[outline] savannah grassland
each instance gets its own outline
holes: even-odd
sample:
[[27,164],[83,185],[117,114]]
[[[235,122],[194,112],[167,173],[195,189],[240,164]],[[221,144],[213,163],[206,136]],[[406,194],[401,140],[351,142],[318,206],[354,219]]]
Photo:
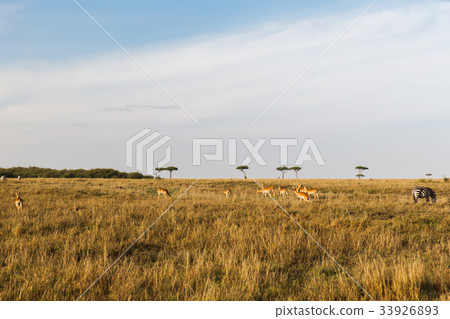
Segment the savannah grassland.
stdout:
[[[199,180],[80,300],[370,300],[367,295],[270,199],[256,193],[257,185],[251,180]],[[21,181],[9,180],[0,184],[0,300],[74,300],[147,228],[171,205],[171,198],[157,200],[156,187],[167,187],[175,200],[194,180],[25,179]],[[281,180],[259,180],[266,185],[290,185],[297,183],[319,188],[322,198],[310,204],[295,199],[291,190],[289,199],[274,197],[376,300],[450,300],[450,260],[449,256],[450,210],[450,183],[439,181],[420,183],[414,180]],[[437,205],[425,204],[424,199],[414,206],[409,190],[416,185],[431,186],[438,195]],[[14,206],[14,193],[21,191],[25,209],[18,214]],[[221,194],[228,186],[234,195],[228,200]]]

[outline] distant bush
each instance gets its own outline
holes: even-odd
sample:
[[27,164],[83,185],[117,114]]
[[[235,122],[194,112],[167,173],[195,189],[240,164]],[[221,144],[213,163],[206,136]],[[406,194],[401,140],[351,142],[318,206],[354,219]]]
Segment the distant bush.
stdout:
[[33,167],[22,167],[4,168],[0,168],[0,176],[3,175],[8,178],[15,178],[20,175],[23,178],[99,178],[112,179],[110,178],[119,179],[132,179],[153,178],[153,176],[144,176],[143,174],[136,172],[130,173],[122,172],[108,168],[99,168],[86,170],[82,169],[77,169],[69,170],[65,169],[61,170],[47,168]]
[[448,182],[449,178],[447,176],[443,175],[443,180],[444,182]]
[[418,180],[418,182],[423,183],[433,183],[433,180],[432,179],[428,179],[422,178]]
[[127,178],[132,179],[143,179],[144,177],[144,175],[138,172],[131,172],[133,173],[129,173],[127,177]]

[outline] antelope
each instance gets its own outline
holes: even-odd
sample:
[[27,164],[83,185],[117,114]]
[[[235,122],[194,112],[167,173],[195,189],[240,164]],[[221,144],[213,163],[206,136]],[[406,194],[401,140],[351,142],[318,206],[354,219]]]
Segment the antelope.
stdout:
[[299,185],[297,186],[292,186],[292,189],[296,192],[305,192],[306,194],[307,190],[303,185]]
[[6,176],[1,176],[1,181],[6,181]]
[[17,207],[18,211],[21,211],[23,207],[23,201],[20,197],[20,193],[16,193],[16,197],[17,195],[15,202],[15,206]]
[[171,197],[171,196],[167,189],[163,188],[158,188],[158,197],[159,199],[160,195],[167,196]]
[[18,181],[20,181],[22,179],[20,175],[17,177]]
[[279,187],[279,191],[281,196],[286,197],[288,196],[287,188],[283,188]]
[[265,198],[268,194],[270,197],[270,193],[273,192],[273,187],[265,187],[259,190],[257,190],[257,192],[265,194],[264,195]]
[[307,193],[310,194],[308,195],[314,198],[317,198],[318,200],[319,196],[317,188],[313,188],[311,189],[307,189]]
[[223,193],[226,197],[229,197],[231,195],[231,191],[228,187]]
[[302,185],[300,185],[298,189],[298,191],[306,193],[308,193],[308,189]]
[[298,192],[301,192],[306,193],[311,197],[315,198],[319,198],[318,192],[317,188],[313,188],[309,189],[305,187],[302,185],[298,186],[294,186],[291,188]]
[[273,186],[269,187],[268,186],[266,187],[263,186],[263,189],[265,189],[269,191],[269,193],[272,193],[273,195],[274,191],[274,187]]
[[303,192],[301,192],[295,191],[296,196],[301,200],[303,200],[307,201],[311,203],[310,197],[307,193]]

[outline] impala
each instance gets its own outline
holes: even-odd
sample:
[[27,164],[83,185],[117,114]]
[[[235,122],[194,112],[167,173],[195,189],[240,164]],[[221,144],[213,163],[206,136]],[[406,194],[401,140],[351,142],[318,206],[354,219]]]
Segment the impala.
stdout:
[[229,197],[231,195],[231,191],[228,187],[224,192],[223,194],[227,197]]
[[23,201],[20,197],[20,193],[16,193],[16,197],[17,195],[15,202],[15,206],[17,207],[18,211],[22,210],[23,206]]
[[271,193],[273,194],[274,192],[274,187],[272,186],[270,187],[263,187],[263,189],[267,190]]
[[265,187],[259,190],[257,190],[257,192],[265,194],[264,195],[265,198],[268,194],[270,196],[271,191],[273,194],[273,187]]
[[166,196],[167,196],[171,197],[171,196],[167,189],[163,188],[158,188],[158,199],[161,195]]
[[303,186],[303,185],[300,185],[296,186],[292,186],[292,189],[297,192],[305,192],[306,194],[307,190],[306,187]]
[[304,185],[301,185],[297,186],[293,186],[292,189],[293,189],[297,192],[301,192],[306,193],[311,197],[315,198],[319,198],[318,192],[317,188],[313,188],[309,189],[303,186]]
[[319,196],[317,188],[310,188],[312,189],[307,189],[307,193],[310,194],[308,195],[314,198],[317,198],[318,200]]
[[288,195],[287,188],[283,188],[279,187],[279,191],[281,196],[283,197],[287,197]]
[[307,201],[311,203],[310,197],[307,193],[303,192],[301,192],[295,191],[296,196],[301,200]]

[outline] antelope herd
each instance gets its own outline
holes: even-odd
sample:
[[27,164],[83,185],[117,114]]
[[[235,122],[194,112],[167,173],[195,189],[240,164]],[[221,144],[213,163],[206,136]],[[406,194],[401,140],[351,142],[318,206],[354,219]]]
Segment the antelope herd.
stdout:
[[[308,189],[302,185],[298,185],[300,186],[293,186],[291,187],[298,199],[306,201],[311,202],[311,198],[319,198],[318,192],[319,191],[315,188]],[[274,194],[273,187],[263,187],[256,192],[261,193],[265,196],[263,197],[271,196],[271,194]],[[287,187],[279,187],[279,195],[282,197],[286,198],[289,196]]]
[[[300,201],[301,200],[311,202],[311,198],[318,199],[319,197],[317,188],[311,188],[309,189],[301,185],[297,186],[292,186],[294,193]],[[255,192],[260,193],[265,197],[269,196],[270,197],[275,196],[274,187],[272,186],[265,186]],[[280,197],[287,198],[289,195],[287,187],[278,187]],[[171,197],[171,196],[168,190],[164,188],[158,188],[157,192],[158,194],[158,198],[161,196],[167,196]],[[233,194],[230,188],[228,188],[223,191],[223,195],[228,198]]]
[[[319,199],[319,192],[317,188],[308,188],[301,185],[296,186],[292,186],[291,188],[299,200],[304,201],[311,203],[311,199]],[[426,198],[428,203],[430,197],[433,203],[436,203],[436,196],[434,192],[431,188],[415,187],[412,191],[413,199],[416,204],[418,198]],[[275,196],[274,187],[272,186],[260,186],[262,187],[255,192],[260,193],[265,197],[269,196],[270,197]],[[20,193],[16,193],[15,205],[19,213],[23,208],[23,201],[21,197],[20,198]],[[166,188],[157,188],[158,199],[162,196],[167,197],[172,197],[169,192]],[[285,198],[289,197],[288,187],[278,187],[279,195],[280,197]],[[224,196],[228,198],[233,194],[230,188],[227,188],[223,193]],[[1,180],[6,181],[5,177],[1,175]],[[123,186],[119,188],[124,189]],[[20,180],[20,177],[17,179]]]

